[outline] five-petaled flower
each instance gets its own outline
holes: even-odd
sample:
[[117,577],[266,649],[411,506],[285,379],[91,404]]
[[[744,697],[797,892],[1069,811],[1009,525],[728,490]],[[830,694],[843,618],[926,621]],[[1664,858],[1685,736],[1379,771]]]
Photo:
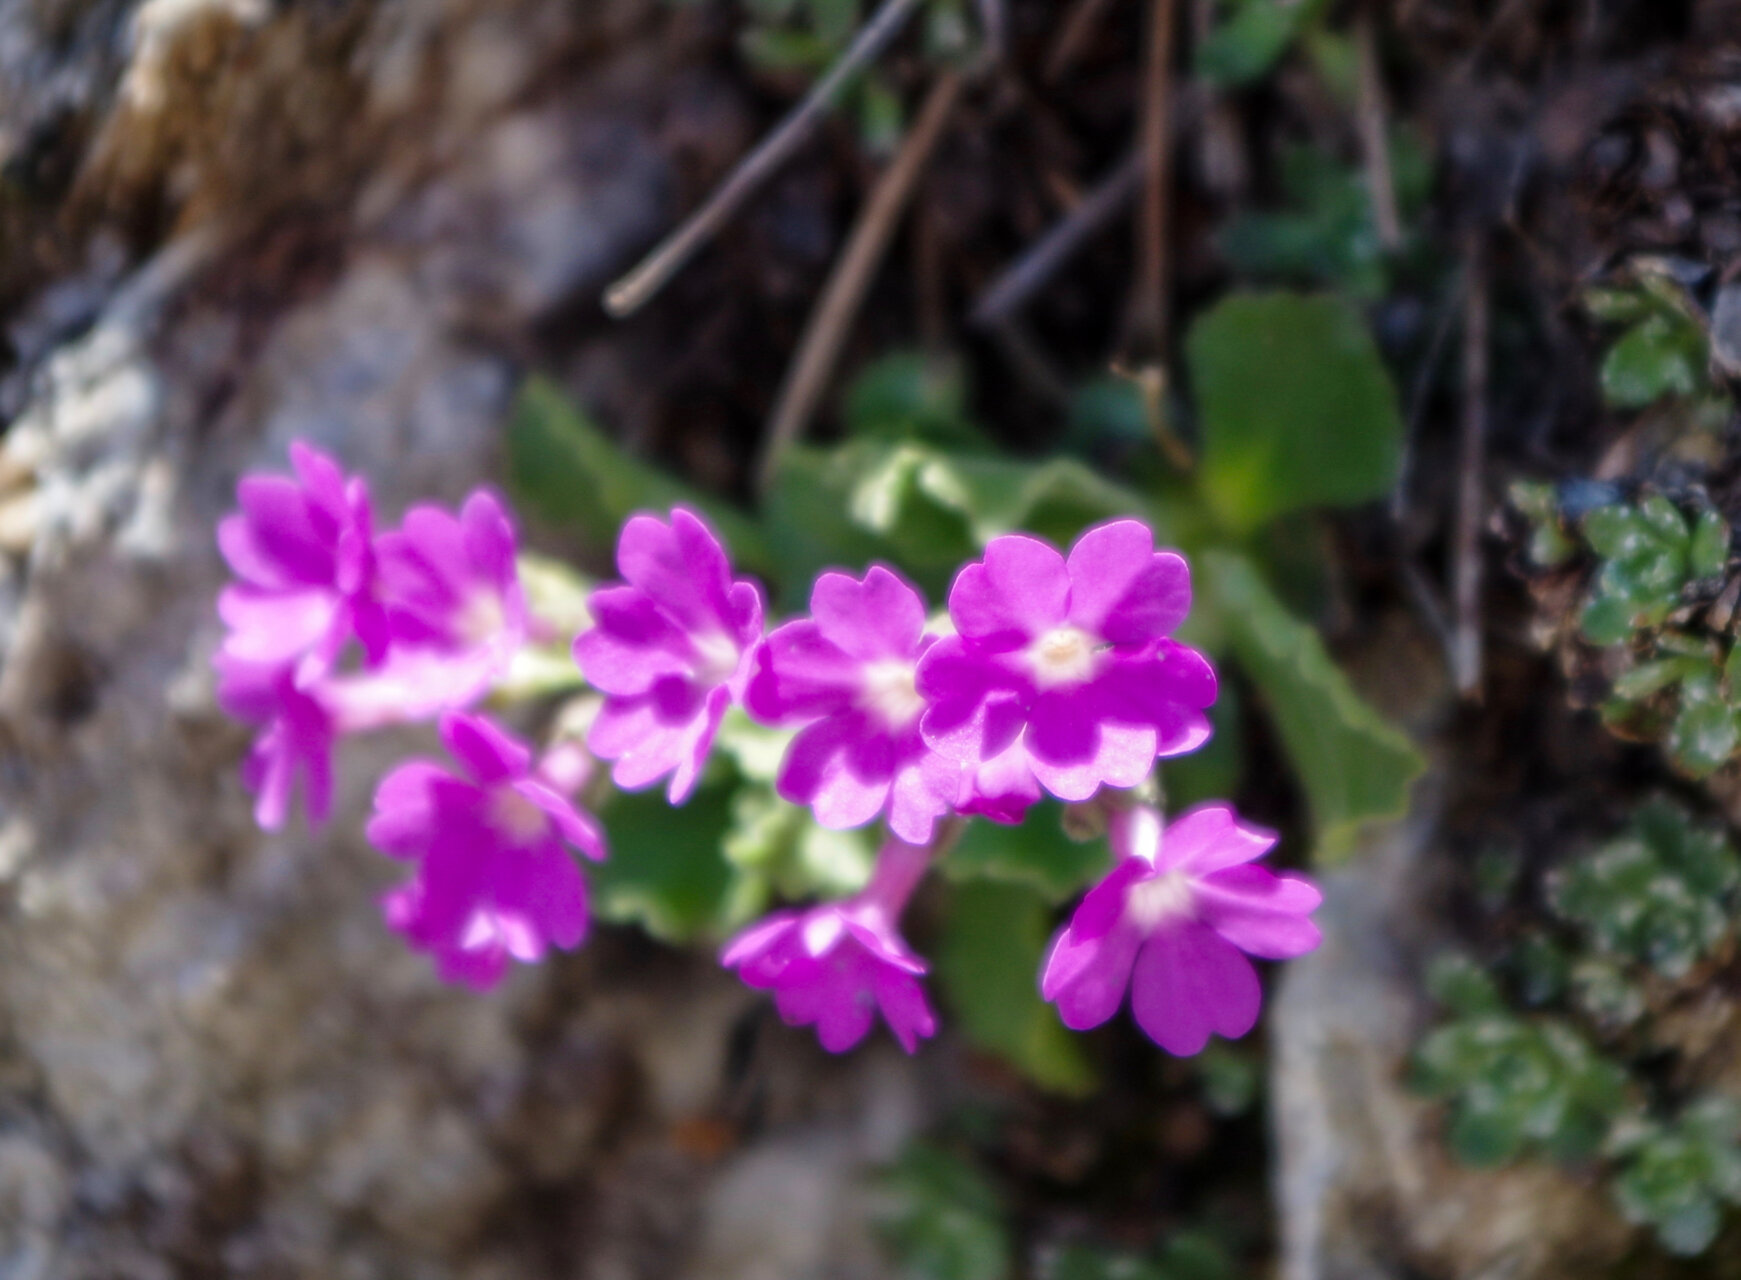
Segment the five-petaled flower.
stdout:
[[913,845],[929,842],[935,822],[949,811],[961,787],[962,766],[932,752],[918,731],[925,705],[914,684],[917,661],[935,638],[925,634],[925,605],[917,589],[880,564],[859,580],[840,572],[826,572],[815,581],[810,616],[775,629],[759,649],[744,700],[750,714],[771,724],[804,725],[785,752],[777,788],[787,800],[811,807],[822,826],[839,829],[863,825],[886,811],[890,832]]
[[1144,1032],[1165,1050],[1183,1057],[1200,1052],[1213,1032],[1233,1039],[1248,1033],[1256,1022],[1262,998],[1257,975],[1246,954],[1278,960],[1304,955],[1319,945],[1320,932],[1309,916],[1322,900],[1319,891],[1303,878],[1250,865],[1274,845],[1274,834],[1243,823],[1228,805],[1210,804],[1191,809],[1164,828],[1160,814],[1147,806],[1124,810],[1114,818],[1110,835],[1120,863],[1083,900],[1054,941],[1042,970],[1041,992],[1073,1030],[1105,1023],[1119,1008],[1129,987],[1133,1013]]
[[681,507],[672,511],[669,524],[649,515],[632,516],[624,525],[617,547],[617,565],[625,584],[593,591],[588,604],[596,624],[575,640],[574,655],[586,679],[608,696],[588,736],[588,747],[601,758],[613,761],[612,779],[623,789],[640,789],[669,774],[668,799],[679,804],[694,790],[724,712],[743,695],[753,650],[762,633],[762,600],[758,588],[749,580],[733,580],[724,547],[700,517]]
[[898,931],[899,915],[925,870],[931,851],[891,839],[882,847],[870,884],[853,898],[804,910],[778,912],[739,934],[724,950],[721,960],[753,988],[772,989],[780,1015],[790,1026],[815,1025],[822,1047],[832,1052],[843,1052],[865,1037],[878,1010],[905,1051],[914,1053],[919,1039],[934,1034],[936,1021],[919,980],[928,967],[907,945]]
[[528,963],[539,960],[549,947],[574,948],[584,939],[588,920],[586,884],[566,845],[597,861],[607,855],[603,834],[593,817],[570,802],[553,781],[533,766],[532,750],[484,717],[451,712],[441,720],[441,737],[462,770],[457,774],[431,761],[411,760],[385,776],[378,789],[367,838],[385,853],[418,863],[416,877],[389,893],[383,903],[384,917],[415,949],[433,955],[442,979],[487,990],[502,978],[509,957]]
[[1016,750],[1011,766],[1023,763],[1046,789],[1064,800],[1086,800],[1102,785],[1133,788],[1147,776],[1157,757],[1191,751],[1208,738],[1209,726],[1203,711],[1217,695],[1215,673],[1201,653],[1168,638],[1189,612],[1191,595],[1188,567],[1179,554],[1154,550],[1151,530],[1136,520],[1119,520],[1088,530],[1066,558],[1048,543],[1025,535],[1006,535],[990,542],[982,559],[957,574],[948,606],[958,634],[933,644],[918,666],[918,689],[930,703],[920,723],[927,742],[943,753],[975,767]]

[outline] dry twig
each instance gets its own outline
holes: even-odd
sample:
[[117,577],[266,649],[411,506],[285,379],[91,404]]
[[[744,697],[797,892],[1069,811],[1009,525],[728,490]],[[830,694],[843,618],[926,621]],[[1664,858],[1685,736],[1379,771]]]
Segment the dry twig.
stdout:
[[1081,55],[1109,5],[1111,0],[1076,0],[1075,4],[1060,26],[1058,39],[1044,69],[1043,78],[1048,83],[1055,83],[1065,76]]
[[1134,153],[1091,189],[1065,216],[1005,269],[982,294],[971,314],[971,322],[978,327],[992,327],[1014,316],[1089,239],[1109,225],[1127,206],[1136,192],[1142,169],[1142,155]]
[[893,41],[921,0],[888,0],[859,32],[853,42],[792,112],[747,156],[715,190],[706,202],[637,266],[608,289],[602,301],[607,312],[618,319],[630,315],[651,300],[705,243],[714,237],[773,173],[806,141],[846,84]]
[[1138,272],[1126,317],[1125,349],[1128,364],[1164,362],[1168,322],[1170,202],[1172,169],[1172,126],[1173,70],[1177,0],[1152,0],[1143,100],[1142,139],[1143,202],[1137,237]]
[[895,157],[876,185],[807,322],[805,332],[776,401],[757,473],[758,490],[765,492],[786,449],[801,435],[824,392],[852,322],[924,168],[941,137],[963,86],[961,74],[948,70],[935,81],[916,120]]
[[1357,54],[1359,96],[1357,115],[1357,126],[1371,202],[1374,222],[1380,245],[1387,252],[1397,252],[1403,245],[1403,230],[1397,203],[1388,134],[1389,113],[1377,48],[1376,23],[1371,5],[1360,8],[1354,20],[1354,37]]

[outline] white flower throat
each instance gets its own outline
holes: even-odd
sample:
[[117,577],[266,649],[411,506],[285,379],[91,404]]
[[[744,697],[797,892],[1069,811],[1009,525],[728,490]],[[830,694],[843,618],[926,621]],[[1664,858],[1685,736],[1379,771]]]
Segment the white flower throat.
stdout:
[[1065,625],[1053,629],[1038,637],[1030,646],[1027,653],[1036,683],[1042,688],[1083,683],[1094,675],[1100,646],[1097,638],[1077,627]]
[[863,672],[863,687],[861,705],[878,716],[891,727],[902,728],[912,723],[925,709],[925,701],[916,689],[916,673],[914,663],[891,659],[867,664]]
[[1125,918],[1146,933],[1151,933],[1162,924],[1190,917],[1195,913],[1194,895],[1191,877],[1185,871],[1173,870],[1136,884],[1129,892],[1125,906]]

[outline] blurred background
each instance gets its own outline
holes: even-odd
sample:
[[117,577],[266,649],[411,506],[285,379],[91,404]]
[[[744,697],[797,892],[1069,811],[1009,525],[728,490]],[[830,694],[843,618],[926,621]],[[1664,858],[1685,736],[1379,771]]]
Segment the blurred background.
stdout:
[[[1065,1280],[1529,1280],[1741,1276],[1741,978],[1735,968],[1741,802],[1735,377],[1741,376],[1741,5],[1713,0],[0,0],[0,1278],[177,1277]],[[850,888],[869,854],[773,799],[766,745],[741,725],[690,807],[617,796],[603,813],[618,854],[593,883],[603,924],[589,942],[482,995],[442,987],[381,923],[376,900],[395,872],[360,836],[374,781],[422,735],[346,743],[334,823],[262,837],[236,773],[249,734],[216,711],[209,668],[223,571],[212,532],[244,470],[279,467],[301,436],[368,476],[384,518],[491,483],[515,502],[531,549],[603,573],[622,517],[682,500],[702,508],[783,610],[801,609],[817,568],[891,561],[940,601],[956,565],[1011,528],[1065,540],[1110,515],[1138,514],[1193,559],[1197,603],[1188,634],[1225,672],[1212,747],[1161,772],[1169,807],[1228,795],[1326,886],[1323,950],[1265,976],[1267,1013],[1251,1038],[1173,1060],[1124,1021],[1071,1036],[1032,984],[1047,936],[1107,850],[1046,805],[1022,829],[976,828],[922,894],[908,935],[932,962],[946,1030],[910,1060],[883,1034],[835,1059],[715,965],[717,941],[771,902]]]

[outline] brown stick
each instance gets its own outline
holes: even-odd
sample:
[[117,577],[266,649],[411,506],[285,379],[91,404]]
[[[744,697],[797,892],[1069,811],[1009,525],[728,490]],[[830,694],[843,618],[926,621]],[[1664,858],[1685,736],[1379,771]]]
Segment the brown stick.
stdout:
[[1074,6],[1061,25],[1058,39],[1044,69],[1043,78],[1047,83],[1055,83],[1064,77],[1080,56],[1109,5],[1111,0],[1077,0]]
[[1464,315],[1463,409],[1458,462],[1457,508],[1450,563],[1455,631],[1451,655],[1453,680],[1461,696],[1478,702],[1481,695],[1483,657],[1480,609],[1482,574],[1479,540],[1483,519],[1483,480],[1489,376],[1490,284],[1485,249],[1480,232],[1471,232],[1468,245]]
[[1388,135],[1389,113],[1378,55],[1375,21],[1371,7],[1363,7],[1354,18],[1354,36],[1357,56],[1359,100],[1357,114],[1357,125],[1375,227],[1381,247],[1387,252],[1395,252],[1403,246],[1403,231],[1396,196]]
[[853,42],[809,93],[715,190],[709,199],[635,268],[608,288],[603,298],[604,309],[614,318],[626,318],[652,299],[704,244],[723,228],[762,184],[796,152],[830,109],[843,87],[897,37],[920,0],[888,0],[859,32]]
[[1170,201],[1172,170],[1172,95],[1177,0],[1153,0],[1144,86],[1141,148],[1143,157],[1143,202],[1137,237],[1138,272],[1126,317],[1125,347],[1128,364],[1164,360],[1168,321]]
[[785,451],[801,435],[826,388],[852,322],[928,159],[941,137],[962,89],[962,78],[957,72],[945,72],[935,81],[912,128],[874,190],[807,321],[806,330],[777,399],[757,473],[758,492],[766,492]]
[[971,312],[971,322],[978,327],[992,327],[1016,314],[1090,238],[1110,224],[1126,207],[1136,192],[1142,171],[1142,156],[1135,152],[1096,185],[1066,215],[1004,270],[982,294]]

